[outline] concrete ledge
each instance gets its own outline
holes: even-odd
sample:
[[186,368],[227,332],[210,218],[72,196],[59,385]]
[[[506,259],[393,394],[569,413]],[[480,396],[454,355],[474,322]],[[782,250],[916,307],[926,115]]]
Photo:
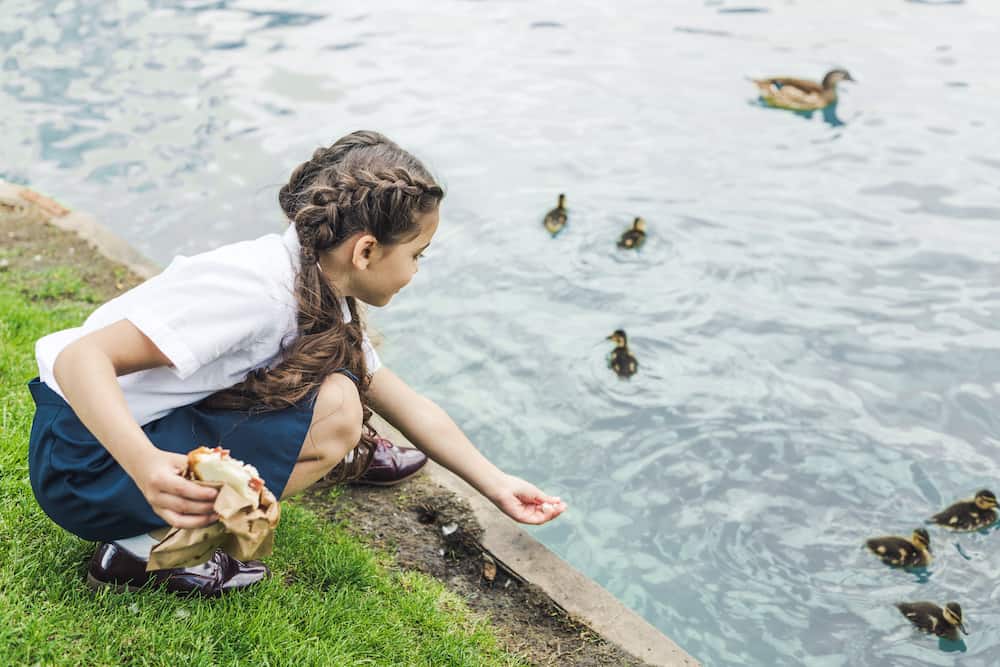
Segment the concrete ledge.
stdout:
[[[426,468],[431,480],[467,501],[484,531],[481,544],[518,576],[541,588],[554,602],[602,636],[648,664],[666,667],[695,667],[700,664],[653,626],[625,606],[605,589],[584,575],[532,537],[459,477],[431,461]],[[75,233],[110,260],[124,265],[146,280],[160,272],[161,268],[89,215],[68,210],[53,200],[30,189],[0,181],[0,199],[38,206],[51,215],[50,222],[63,229]],[[386,422],[376,417],[378,430],[396,442],[405,443],[406,439]]]
[[37,206],[50,215],[50,222],[61,229],[74,233],[109,259],[126,267],[143,279],[147,279],[159,273],[162,269],[100,223],[91,215],[66,209],[55,201],[26,187],[16,185],[0,180],[0,198],[29,205]]

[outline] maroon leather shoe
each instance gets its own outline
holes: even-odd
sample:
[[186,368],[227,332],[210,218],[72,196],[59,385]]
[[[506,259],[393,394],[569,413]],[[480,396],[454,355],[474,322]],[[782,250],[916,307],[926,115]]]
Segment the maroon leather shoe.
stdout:
[[87,584],[92,589],[110,588],[118,592],[135,591],[152,582],[164,585],[166,590],[173,593],[213,597],[250,586],[269,577],[271,571],[260,561],[242,562],[221,551],[216,551],[208,562],[194,567],[146,571],[146,561],[114,543],[101,543],[88,565]]
[[362,475],[349,483],[379,486],[391,486],[399,483],[415,475],[427,463],[427,456],[415,448],[395,446],[392,442],[379,436],[375,436],[376,448],[370,465]]

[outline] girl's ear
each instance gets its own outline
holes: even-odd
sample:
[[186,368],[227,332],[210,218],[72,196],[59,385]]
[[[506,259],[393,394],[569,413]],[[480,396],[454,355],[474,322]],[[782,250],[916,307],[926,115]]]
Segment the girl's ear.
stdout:
[[371,261],[373,253],[378,244],[376,238],[369,234],[364,234],[358,238],[355,242],[352,255],[352,264],[359,269],[367,269]]

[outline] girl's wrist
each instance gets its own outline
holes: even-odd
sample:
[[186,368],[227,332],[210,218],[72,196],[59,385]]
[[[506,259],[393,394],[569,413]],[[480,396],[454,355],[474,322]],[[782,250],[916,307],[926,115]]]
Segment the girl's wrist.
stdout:
[[498,468],[494,467],[493,473],[483,482],[478,490],[485,497],[493,503],[503,494],[503,490],[507,485],[508,475]]

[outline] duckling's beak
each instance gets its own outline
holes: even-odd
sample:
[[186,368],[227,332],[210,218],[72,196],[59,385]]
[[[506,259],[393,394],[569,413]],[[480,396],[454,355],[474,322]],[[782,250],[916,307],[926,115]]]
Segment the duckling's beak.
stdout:
[[964,623],[960,623],[959,626],[960,630],[967,636],[969,635],[969,632],[966,627]]
[[857,82],[856,78],[855,80],[848,72],[843,80],[853,82]]

